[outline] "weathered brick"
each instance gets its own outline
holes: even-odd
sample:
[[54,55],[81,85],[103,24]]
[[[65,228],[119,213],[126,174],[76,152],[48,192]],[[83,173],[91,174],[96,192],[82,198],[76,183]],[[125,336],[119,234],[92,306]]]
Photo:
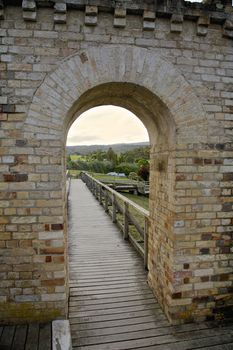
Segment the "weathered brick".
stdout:
[[[26,7],[20,17],[13,6],[7,8],[6,19],[1,22],[1,61],[0,65],[1,83],[0,171],[1,175],[0,194],[1,235],[7,234],[1,241],[0,246],[7,254],[3,255],[4,263],[0,267],[6,281],[17,280],[17,287],[11,281],[5,291],[15,303],[29,303],[42,312],[59,304],[60,315],[64,315],[64,302],[66,295],[64,264],[65,260],[63,243],[66,239],[63,224],[66,219],[63,208],[63,192],[62,177],[64,126],[71,122],[71,117],[80,96],[84,107],[90,105],[85,94],[95,88],[96,95],[107,97],[101,87],[103,83],[111,81],[106,87],[107,95],[119,97],[119,103],[132,107],[148,127],[152,143],[151,160],[150,224],[149,245],[149,282],[169,317],[181,322],[200,317],[209,317],[215,307],[214,299],[205,295],[214,295],[223,298],[223,294],[230,292],[229,282],[229,262],[233,208],[232,199],[232,158],[233,154],[232,131],[232,62],[233,58],[232,43],[228,36],[232,28],[228,19],[223,27],[211,18],[212,8],[207,13],[195,9],[194,22],[178,13],[166,12],[167,6],[162,6],[157,19],[155,10],[149,12],[150,6],[141,7],[134,13],[127,14],[129,0],[123,7],[99,12],[94,0],[91,6],[77,10],[57,1],[54,8],[39,8],[37,17],[34,4],[30,12]],[[203,38],[195,35],[207,35],[210,15],[211,27],[207,36]],[[123,83],[115,91],[113,83]],[[226,14],[221,10],[222,23]],[[221,42],[222,31],[227,37]],[[25,23],[24,19],[38,22]],[[221,308],[219,300],[216,305]]]
[[4,180],[6,182],[23,182],[28,181],[28,175],[26,174],[3,174]]

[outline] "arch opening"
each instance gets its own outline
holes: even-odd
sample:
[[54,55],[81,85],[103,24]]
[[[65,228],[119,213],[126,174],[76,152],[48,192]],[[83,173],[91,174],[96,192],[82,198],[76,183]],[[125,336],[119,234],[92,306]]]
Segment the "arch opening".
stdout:
[[64,119],[65,131],[64,137],[66,141],[68,131],[73,122],[84,112],[91,108],[103,105],[113,105],[125,108],[133,112],[141,121],[147,130],[149,137],[151,149],[150,154],[150,193],[149,206],[150,218],[149,241],[149,281],[155,293],[161,304],[164,306],[170,290],[164,277],[168,270],[172,275],[172,254],[168,257],[167,253],[172,245],[173,237],[173,222],[175,214],[174,205],[175,168],[176,128],[174,120],[166,105],[148,89],[132,83],[107,83],[96,86],[85,93],[75,102],[67,114],[65,121]]
[[66,129],[66,136],[72,123],[84,112],[94,107],[105,105],[113,105],[125,108],[135,114],[143,124],[147,130],[152,148],[158,150],[165,149],[165,142],[167,149],[174,149],[175,141],[175,123],[167,107],[154,95],[147,89],[137,85],[129,83],[107,83],[96,86],[84,93],[73,105],[69,111],[64,122],[64,126]]
[[102,105],[100,106],[94,107],[81,114],[72,124],[69,129],[67,139],[67,147],[77,146],[100,145],[109,145],[123,143],[140,143],[144,142],[149,143],[149,138],[147,130],[144,125],[137,116],[127,109],[118,106],[110,105]]

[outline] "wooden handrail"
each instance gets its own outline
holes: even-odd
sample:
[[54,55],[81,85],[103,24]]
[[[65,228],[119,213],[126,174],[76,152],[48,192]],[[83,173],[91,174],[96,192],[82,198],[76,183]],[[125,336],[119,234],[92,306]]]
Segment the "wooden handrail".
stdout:
[[[144,258],[144,265],[147,269],[148,261],[148,237],[149,215],[149,211],[145,209],[140,206],[111,188],[100,181],[99,181],[87,173],[85,172],[80,172],[80,177],[99,202],[104,208],[107,213],[111,216],[112,222],[116,223],[122,232],[124,239],[128,239],[133,245],[136,249]],[[144,223],[143,228],[130,210],[132,208],[141,214],[144,219]],[[140,237],[140,244],[133,236],[130,231],[130,226],[134,226]],[[121,220],[117,217],[120,216]],[[120,201],[124,204],[118,202]],[[111,210],[108,208],[111,207]]]

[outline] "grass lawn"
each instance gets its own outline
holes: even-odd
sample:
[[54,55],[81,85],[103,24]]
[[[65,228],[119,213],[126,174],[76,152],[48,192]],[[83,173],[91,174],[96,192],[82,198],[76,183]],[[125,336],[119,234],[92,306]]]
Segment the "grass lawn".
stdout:
[[131,180],[126,177],[115,176],[111,176],[106,174],[96,173],[91,173],[89,174],[98,180],[100,181],[104,181],[115,182],[113,181],[125,182],[129,183]]
[[79,159],[83,159],[85,158],[80,155],[72,154],[71,153],[70,157],[72,161],[77,161]]
[[149,210],[149,197],[147,196],[140,195],[140,196],[132,194],[126,193],[121,193],[129,199],[133,201],[140,206],[147,210]]
[[79,170],[69,170],[69,175],[73,177],[78,177],[81,171]]

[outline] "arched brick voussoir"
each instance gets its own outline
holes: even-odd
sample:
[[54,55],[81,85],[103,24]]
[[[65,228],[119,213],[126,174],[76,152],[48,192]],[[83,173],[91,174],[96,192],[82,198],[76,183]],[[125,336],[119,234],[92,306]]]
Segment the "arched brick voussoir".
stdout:
[[[54,134],[61,138],[64,125],[67,124],[67,118],[73,118],[69,115],[76,113],[78,108],[78,101],[81,96],[89,90],[99,85],[115,82],[126,83],[132,83],[136,86],[142,86],[152,92],[157,98],[169,111],[177,130],[177,138],[178,142],[190,142],[190,136],[192,135],[193,141],[204,141],[207,136],[206,119],[205,112],[199,100],[190,84],[186,81],[180,72],[169,62],[152,49],[119,45],[101,45],[103,46],[94,47],[83,50],[61,62],[58,67],[52,73],[48,74],[36,92],[29,110],[25,124],[30,128],[30,124],[35,126],[35,118],[36,120],[36,129],[35,134],[44,133],[50,127],[49,135]],[[156,116],[156,102],[153,109]],[[56,130],[53,134],[52,128]]]

